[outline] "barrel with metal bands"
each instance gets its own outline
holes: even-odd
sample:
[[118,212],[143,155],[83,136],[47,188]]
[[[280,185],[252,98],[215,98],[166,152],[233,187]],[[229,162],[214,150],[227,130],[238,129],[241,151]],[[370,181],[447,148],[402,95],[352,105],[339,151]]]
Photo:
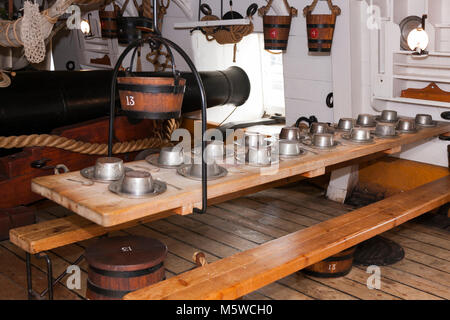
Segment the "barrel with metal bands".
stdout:
[[315,277],[326,278],[335,278],[344,276],[348,274],[351,270],[353,262],[353,258],[356,247],[352,247],[339,253],[319,262],[308,267],[302,270],[305,274],[310,275]]
[[103,38],[117,38],[118,33],[117,18],[117,13],[114,11],[104,11],[100,10],[99,13],[100,22],[101,26],[101,33]]
[[314,14],[308,14],[306,17],[307,23],[308,47],[310,52],[331,52],[332,42],[334,33],[336,18],[335,14],[328,15],[322,14],[312,15]]
[[263,16],[264,38],[264,46],[265,50],[286,50],[288,42],[292,16]]

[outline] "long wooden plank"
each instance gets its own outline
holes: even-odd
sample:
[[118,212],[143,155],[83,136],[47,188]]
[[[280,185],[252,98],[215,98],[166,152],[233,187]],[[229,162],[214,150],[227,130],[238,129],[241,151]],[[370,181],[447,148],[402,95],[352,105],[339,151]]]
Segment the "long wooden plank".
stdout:
[[[138,169],[147,168],[152,171],[153,176],[181,188],[182,191],[169,186],[166,192],[156,197],[149,199],[125,199],[108,191],[107,185],[96,183],[91,186],[84,186],[79,183],[68,181],[67,178],[80,179],[79,171],[55,176],[38,177],[32,181],[32,190],[42,196],[46,197],[88,219],[102,226],[109,227],[165,211],[174,210],[179,214],[187,214],[191,212],[193,206],[197,206],[201,201],[201,182],[182,178],[172,169],[157,169],[144,161],[126,163],[128,167]],[[224,164],[229,169],[229,174],[225,177],[208,183],[208,195],[209,199],[221,198],[227,195],[291,177],[297,177],[303,174],[314,176],[326,167],[379,152],[392,149],[399,146],[416,142],[450,131],[450,123],[440,122],[436,128],[426,128],[413,135],[402,135],[396,139],[377,139],[373,145],[355,145],[344,142],[332,151],[318,151],[314,153],[308,153],[303,157],[280,162],[278,168],[273,168],[269,170],[247,166],[239,166],[237,170],[235,164]]]
[[256,248],[235,254],[229,257],[129,294],[124,299],[234,299],[269,284],[305,267],[390,229],[436,207],[447,203],[450,199],[450,177],[446,177],[404,193],[396,195],[368,206],[318,224],[264,244]]

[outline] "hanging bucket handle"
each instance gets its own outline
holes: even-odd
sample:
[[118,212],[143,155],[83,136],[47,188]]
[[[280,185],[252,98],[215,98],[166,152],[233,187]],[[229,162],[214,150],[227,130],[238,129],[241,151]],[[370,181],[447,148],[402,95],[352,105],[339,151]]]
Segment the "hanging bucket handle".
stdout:
[[[170,56],[172,62],[171,65],[172,72],[174,80],[174,90],[179,85],[180,73],[180,72],[176,70],[176,67],[174,58],[173,53],[169,46],[165,43],[161,43],[167,50]],[[133,68],[135,56],[139,46],[138,46],[133,50],[132,57],[130,62],[130,66],[126,72],[127,77],[128,76],[134,76],[132,68]],[[153,30],[152,29],[144,27],[136,27],[139,29],[143,31],[150,32]],[[146,42],[149,38],[149,36],[145,36],[142,40],[142,44]]]
[[[330,10],[332,13],[333,14],[337,16],[341,14],[341,10],[337,5],[333,5],[332,0],[327,0],[328,6]],[[303,13],[305,17],[309,14],[311,14],[313,10],[314,10],[318,2],[318,0],[313,0],[312,4],[308,6],[307,6],[303,9]]]
[[[271,7],[273,2],[273,0],[269,0],[266,6],[264,6],[259,9],[258,8],[258,13],[260,16],[264,16],[267,14]],[[291,17],[296,17],[298,14],[298,10],[295,8],[290,6],[287,0],[283,0],[284,3]]]

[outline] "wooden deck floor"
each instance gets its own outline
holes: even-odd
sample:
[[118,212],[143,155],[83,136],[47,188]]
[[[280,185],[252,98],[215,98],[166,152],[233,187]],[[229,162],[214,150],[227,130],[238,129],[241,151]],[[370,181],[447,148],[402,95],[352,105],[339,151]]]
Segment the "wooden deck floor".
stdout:
[[[246,250],[268,241],[350,211],[352,207],[335,203],[324,198],[322,190],[304,183],[300,183],[294,187],[265,190],[256,194],[210,207],[206,215],[173,216],[165,219],[113,233],[112,235],[136,234],[157,238],[168,246],[170,252],[165,262],[167,278],[195,267],[191,257],[195,251],[204,251],[209,262],[229,256],[240,251]],[[347,276],[335,279],[323,279],[306,276],[300,273],[293,274],[244,297],[244,299],[296,299],[300,300],[321,299],[430,299],[450,299],[450,231],[422,224],[416,219],[382,235],[402,245],[406,254],[403,260],[391,266],[381,267],[381,290],[368,290],[366,283],[369,275],[364,267],[354,267]],[[2,241],[0,245],[0,299],[26,299],[25,253],[8,241]],[[52,250],[50,254],[53,262],[54,276],[58,275],[82,254],[85,248],[96,239],[94,239]],[[55,299],[84,299],[86,290],[87,266],[85,261],[80,264],[82,272],[82,288],[78,290],[68,290],[65,277],[55,288]],[[42,221],[73,213],[50,202],[46,201],[38,204],[38,218]],[[46,286],[45,265],[44,261],[33,258],[33,287],[40,291]]]

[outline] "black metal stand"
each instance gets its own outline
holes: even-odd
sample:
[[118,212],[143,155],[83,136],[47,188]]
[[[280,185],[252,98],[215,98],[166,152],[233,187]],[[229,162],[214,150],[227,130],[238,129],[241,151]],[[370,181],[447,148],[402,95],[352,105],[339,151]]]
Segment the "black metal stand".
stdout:
[[[42,299],[48,293],[48,299],[53,301],[53,287],[66,276],[67,272],[65,271],[58,276],[54,281],[53,278],[53,272],[52,263],[50,257],[46,253],[42,252],[35,255],[38,259],[45,259],[47,267],[47,288],[40,293],[33,290],[32,281],[31,258],[31,254],[27,252],[26,255],[26,263],[27,285],[28,299],[30,300],[34,298],[38,299]],[[83,260],[83,254],[72,264],[77,265]]]
[[[120,56],[114,68],[111,86],[111,99],[109,125],[108,150],[108,156],[112,157],[112,151],[114,131],[115,106],[116,86],[116,82],[120,66],[126,56],[131,50],[148,43],[152,47],[156,47],[159,45],[164,44],[173,58],[170,47],[179,53],[188,65],[192,72],[199,87],[200,91],[202,107],[202,191],[202,209],[194,208],[193,212],[202,214],[206,212],[207,204],[207,169],[204,157],[204,152],[206,148],[205,134],[206,130],[207,112],[206,113],[207,106],[205,89],[201,78],[192,61],[182,48],[173,42],[161,36],[160,32],[157,25],[157,0],[153,0],[153,31],[147,35],[142,39],[137,40],[130,44],[126,48]],[[174,62],[172,58],[172,65]]]

